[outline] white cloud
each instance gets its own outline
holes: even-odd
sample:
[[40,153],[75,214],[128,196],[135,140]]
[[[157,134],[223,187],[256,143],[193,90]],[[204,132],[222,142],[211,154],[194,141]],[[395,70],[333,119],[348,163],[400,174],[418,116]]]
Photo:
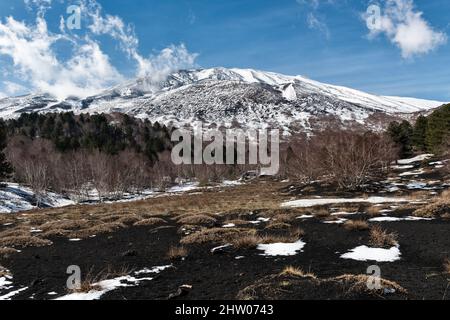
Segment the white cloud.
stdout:
[[121,48],[128,56],[136,61],[137,65],[137,75],[141,77],[147,77],[150,82],[159,82],[170,74],[180,69],[190,68],[195,65],[195,61],[198,55],[189,52],[183,43],[178,46],[172,45],[164,49],[158,54],[147,57],[142,56],[138,51],[139,41],[135,34],[133,26],[125,24],[121,18],[117,16],[106,15],[102,15],[102,8],[94,1],[90,0],[88,1],[82,1],[82,5],[88,10],[81,10],[87,12],[92,21],[88,28],[90,29],[93,34],[100,35],[106,34],[119,41]]
[[9,96],[15,95],[19,93],[22,93],[27,90],[26,89],[25,87],[21,85],[14,82],[8,81],[4,81],[3,84],[5,91],[6,89],[6,94]]
[[324,17],[318,14],[321,5],[331,5],[335,3],[335,0],[295,0],[299,5],[308,7],[308,13],[306,18],[306,22],[309,29],[318,31],[322,34],[328,39],[330,38],[330,31]]
[[414,56],[426,54],[432,51],[441,45],[446,44],[447,38],[445,33],[435,30],[424,18],[422,12],[418,11],[415,7],[413,0],[387,0],[384,8],[377,24],[377,28],[372,28],[368,36],[372,38],[384,33],[391,42],[397,46],[401,51],[404,58],[410,58]]
[[[83,20],[86,25],[85,34],[73,33],[65,27],[64,18],[60,20],[59,33],[49,32],[45,18],[45,13],[51,6],[52,0],[25,0],[26,5],[32,10],[36,10],[36,21],[32,23],[26,23],[9,16],[5,21],[0,20],[0,54],[9,57],[13,65],[7,70],[28,85],[30,90],[49,93],[61,100],[71,96],[83,98],[95,94],[108,87],[124,81],[124,77],[113,65],[108,55],[102,50],[100,41],[95,40],[97,36],[107,35],[118,41],[120,47],[127,57],[136,64],[136,76],[149,76],[149,82],[160,81],[169,74],[181,68],[188,68],[193,66],[197,55],[189,53],[184,45],[170,46],[157,54],[145,57],[138,52],[139,41],[135,34],[133,26],[125,24],[120,17],[102,14],[102,7],[94,0],[78,0],[83,13]],[[64,58],[57,55],[55,47],[62,42],[66,42],[72,46],[72,52]],[[9,95],[14,94],[6,88],[5,94]],[[69,53],[66,48],[65,53]]]
[[60,35],[53,35],[48,31],[46,22],[43,18],[38,17],[35,24],[28,25],[23,22],[16,21],[13,17],[8,17],[5,23],[0,23],[0,54],[9,56],[12,60],[17,75],[29,82],[33,89],[43,92],[47,92],[62,100],[69,96],[85,97],[95,93],[105,87],[122,79],[121,75],[117,71],[109,62],[108,58],[101,50],[98,44],[87,38],[84,44],[77,44],[74,55],[66,61],[61,61],[56,57],[53,46],[59,41],[63,41],[64,37]]
[[326,36],[327,40],[330,36],[330,33],[327,25],[323,20],[318,17],[314,13],[310,12],[308,15],[307,20],[308,26],[310,29],[314,29],[319,31]]

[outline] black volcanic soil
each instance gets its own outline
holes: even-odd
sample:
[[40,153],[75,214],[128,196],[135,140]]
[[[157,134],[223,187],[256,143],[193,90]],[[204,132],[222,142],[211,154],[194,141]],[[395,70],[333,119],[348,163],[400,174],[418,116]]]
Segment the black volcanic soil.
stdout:
[[[192,285],[192,290],[182,299],[236,299],[238,292],[264,277],[281,272],[285,266],[290,265],[312,272],[320,278],[325,278],[349,274],[365,274],[368,266],[375,264],[380,265],[383,278],[396,282],[408,291],[408,299],[450,299],[450,293],[446,292],[450,276],[443,275],[443,262],[450,254],[450,245],[449,222],[439,220],[429,221],[381,223],[386,230],[398,232],[402,260],[391,263],[362,262],[340,259],[339,255],[357,246],[367,244],[369,231],[349,231],[337,224],[324,224],[317,219],[293,222],[306,231],[303,240],[307,243],[303,252],[291,257],[262,257],[259,250],[229,250],[221,254],[210,253],[215,244],[189,246],[189,257],[183,261],[173,262],[174,268],[163,271],[151,281],[145,281],[136,287],[119,288],[104,295],[101,299],[166,299],[182,285]],[[14,288],[28,285],[29,289],[18,294],[14,299],[51,299],[66,294],[66,270],[69,265],[79,265],[82,270],[91,270],[93,275],[106,269],[119,270],[125,268],[130,271],[171,264],[166,255],[170,246],[178,244],[180,239],[176,228],[153,229],[149,227],[134,227],[129,229],[77,242],[71,242],[66,239],[54,239],[54,245],[40,248],[26,248],[20,253],[0,262],[5,267],[9,269],[14,276]],[[329,299],[329,294],[325,290],[322,294],[315,292],[311,298]],[[46,293],[57,292],[58,296],[50,296]],[[235,260],[239,256],[246,256],[242,259]]]

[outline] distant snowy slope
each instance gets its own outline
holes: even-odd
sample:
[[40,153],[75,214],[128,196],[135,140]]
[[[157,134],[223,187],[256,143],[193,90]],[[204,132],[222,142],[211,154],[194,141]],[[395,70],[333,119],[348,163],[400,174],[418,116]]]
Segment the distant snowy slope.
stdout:
[[[4,187],[0,188],[0,213],[11,213],[30,210],[37,209],[36,196],[31,189],[14,183],[9,183]],[[41,200],[40,207],[62,207],[72,205],[74,204],[74,202],[56,193],[48,192]]]
[[34,95],[0,100],[0,117],[7,118],[17,117],[24,112],[51,112],[72,111],[76,113],[102,113],[120,112],[164,123],[170,122],[180,125],[197,120],[228,126],[237,122],[245,126],[262,127],[269,125],[287,129],[293,126],[308,129],[326,120],[334,119],[344,125],[351,122],[371,126],[370,122],[375,115],[378,120],[384,115],[388,117],[399,117],[418,112],[430,110],[444,104],[443,102],[407,98],[378,96],[349,88],[321,83],[301,76],[288,76],[271,72],[266,72],[249,69],[212,68],[199,70],[185,70],[174,73],[161,82],[153,82],[151,78],[140,78],[106,90],[95,96],[80,100],[73,98],[60,102],[47,95]]

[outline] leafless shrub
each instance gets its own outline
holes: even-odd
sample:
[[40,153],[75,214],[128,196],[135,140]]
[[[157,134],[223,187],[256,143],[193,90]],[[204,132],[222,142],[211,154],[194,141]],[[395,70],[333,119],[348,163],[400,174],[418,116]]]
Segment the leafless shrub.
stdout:
[[321,178],[326,178],[331,181],[336,183],[340,189],[344,189],[353,190],[361,187],[373,178],[386,175],[389,165],[395,157],[395,150],[393,145],[387,137],[369,132],[362,134],[350,131],[325,130],[310,138],[293,142],[290,150],[297,148],[295,152],[288,152],[286,163],[288,168],[288,174],[296,178],[307,182]]

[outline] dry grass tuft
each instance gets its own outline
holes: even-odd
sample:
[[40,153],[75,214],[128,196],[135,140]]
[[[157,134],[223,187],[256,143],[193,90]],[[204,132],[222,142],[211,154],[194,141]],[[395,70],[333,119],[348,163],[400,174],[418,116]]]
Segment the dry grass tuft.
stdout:
[[260,244],[283,243],[292,243],[297,241],[304,236],[304,231],[298,228],[298,229],[291,230],[288,234],[284,235],[265,235],[261,236],[256,234],[256,232],[252,234],[245,236],[240,236],[235,238],[230,241],[233,246],[238,249],[252,249],[256,248]]
[[224,223],[225,225],[232,224],[236,226],[242,226],[249,225],[250,223],[250,222],[245,220],[239,219],[228,219],[230,220],[225,220]]
[[273,220],[279,223],[288,223],[293,221],[294,220],[292,215],[288,214],[280,214],[273,217]]
[[37,228],[42,230],[45,232],[58,229],[59,230],[74,230],[81,229],[85,228],[89,226],[89,222],[86,220],[63,220],[59,221],[55,221],[47,222]]
[[291,276],[298,277],[307,278],[305,277],[317,279],[316,278],[316,276],[312,273],[306,273],[302,270],[298,268],[291,266],[287,266],[281,273],[281,275]]
[[50,230],[41,234],[41,236],[45,238],[62,237],[66,236],[72,232],[68,230],[58,229],[52,229],[54,230]]
[[22,228],[15,228],[10,230],[6,230],[0,233],[0,238],[17,237],[27,236],[31,236],[30,228],[28,227],[24,227]]
[[13,219],[7,215],[1,214],[0,217],[0,226],[6,224],[10,223],[14,223],[14,219]]
[[0,246],[3,247],[10,247],[14,248],[18,247],[22,248],[27,247],[41,247],[50,245],[53,243],[49,240],[43,239],[33,236],[13,236],[9,237],[5,237],[0,239]]
[[376,217],[381,216],[381,207],[377,206],[372,206],[368,208],[367,207],[366,212],[367,214],[372,217]]
[[419,217],[432,218],[438,218],[440,217],[445,219],[450,213],[450,190],[446,190],[441,193],[441,195],[433,199],[433,202],[425,206],[414,211],[414,215]]
[[0,265],[0,277],[11,276],[11,275],[7,269]]
[[127,214],[117,220],[117,222],[122,223],[126,225],[132,225],[137,222],[138,222],[143,219],[138,215],[134,214]]
[[12,254],[19,252],[15,249],[6,247],[4,248],[0,248],[0,258],[4,259],[8,259]]
[[347,274],[333,278],[332,280],[347,283],[351,283],[350,290],[353,292],[358,292],[362,293],[370,291],[380,291],[380,294],[383,294],[386,289],[393,289],[397,293],[406,294],[407,292],[405,289],[395,282],[380,278],[380,283],[381,289],[377,290],[370,290],[367,285],[370,280],[370,276],[366,275],[355,275]]
[[344,223],[344,228],[350,231],[362,231],[369,230],[369,225],[366,221],[360,220],[349,220]]
[[256,235],[246,235],[248,236],[238,237],[236,238],[231,241],[232,246],[237,249],[254,249],[263,241],[262,238]]
[[90,237],[90,236],[113,232],[127,227],[127,226],[121,223],[117,222],[112,222],[108,223],[102,223],[86,229],[74,231],[69,234],[69,237],[77,238],[81,238],[81,239]]
[[376,226],[371,228],[370,235],[370,244],[377,247],[390,247],[398,245],[397,240],[397,234],[395,233],[389,233],[381,228],[380,226]]
[[167,223],[164,219],[160,218],[148,218],[150,219],[145,219],[134,223],[133,225],[136,226],[151,226],[162,225]]
[[447,258],[444,263],[443,268],[444,266],[444,273],[450,275],[450,259],[448,258]]
[[291,225],[287,223],[278,222],[274,222],[272,221],[264,228],[267,230],[278,230],[287,229],[291,228]]
[[316,218],[321,219],[325,219],[330,217],[330,211],[326,208],[321,208],[323,209],[314,210],[313,212],[313,216]]
[[123,268],[117,271],[112,271],[112,267],[108,267],[108,268],[102,271],[95,275],[91,269],[84,279],[81,282],[79,288],[68,290],[69,293],[87,293],[93,291],[99,291],[103,289],[99,284],[101,282],[110,279],[118,277],[125,276],[133,272],[127,268],[123,267]]
[[216,224],[217,220],[216,219],[206,215],[190,215],[192,216],[187,216],[178,220],[178,223],[188,225],[199,225],[212,226]]
[[176,246],[169,248],[167,255],[168,259],[173,260],[178,260],[184,258],[186,258],[188,255],[188,251],[185,247]]
[[414,215],[418,217],[431,218],[445,217],[448,214],[450,214],[450,201],[440,199],[435,202],[425,206],[425,207],[417,209],[418,210],[414,211]]
[[213,228],[211,229],[203,229],[187,236],[181,239],[180,243],[185,245],[192,244],[201,244],[210,242],[221,243],[226,243],[238,238],[245,237],[249,235],[256,235],[256,229],[250,229],[228,228]]

